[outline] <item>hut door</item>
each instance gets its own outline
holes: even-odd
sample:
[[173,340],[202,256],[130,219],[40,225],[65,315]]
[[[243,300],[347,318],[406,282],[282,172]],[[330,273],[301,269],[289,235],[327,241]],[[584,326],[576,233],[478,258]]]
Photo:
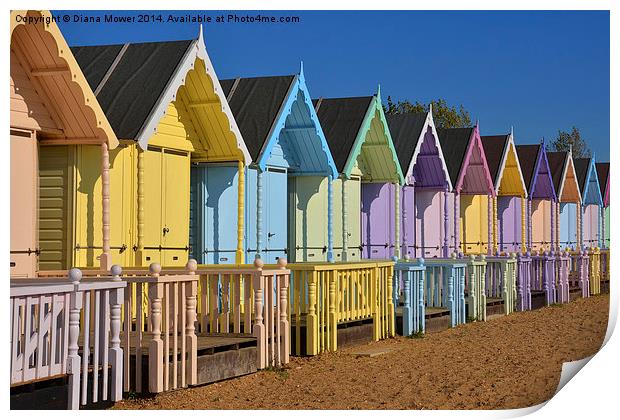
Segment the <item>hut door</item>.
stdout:
[[[416,233],[417,252],[415,255],[420,256],[437,258],[442,256],[442,242],[443,237],[441,234],[443,223],[442,192],[432,191],[422,191],[416,193],[415,199],[416,203],[416,215],[411,214],[411,217],[415,217],[417,226]],[[411,252],[412,256],[415,254]]]
[[585,206],[584,212],[583,223],[583,227],[584,231],[583,236],[584,242],[584,246],[589,247],[593,247],[598,246],[598,234],[599,212],[599,206],[592,204]]
[[162,263],[160,247],[162,235],[163,215],[163,199],[162,178],[163,174],[162,159],[162,149],[149,146],[148,150],[144,152],[144,216],[145,220],[144,227],[144,258],[143,265],[148,265],[155,262]]
[[238,211],[237,207],[238,181],[238,171],[237,166],[207,165],[205,169],[205,176],[206,188],[202,207],[205,213],[203,226],[205,241],[204,259],[206,264],[230,264],[235,263],[235,257],[237,233],[237,221]]
[[576,216],[577,207],[575,203],[560,203],[560,244],[562,248],[568,247],[574,249],[577,244],[576,225],[577,221]]
[[361,202],[362,194],[361,187],[362,185],[360,177],[353,177],[345,182],[347,190],[347,198],[348,208],[346,209],[347,213],[347,228],[346,226],[348,237],[348,261],[357,261],[361,258],[361,245],[362,241],[361,234]]
[[518,252],[520,248],[521,236],[521,218],[520,197],[509,196],[498,197],[498,225],[497,240],[500,252]]
[[461,219],[461,246],[465,251],[466,254],[475,254],[486,253],[487,249],[488,235],[488,200],[486,195],[461,195],[460,213]]
[[10,201],[10,213],[11,217],[10,234],[10,257],[11,277],[34,277],[37,266],[37,196],[38,183],[37,143],[33,132],[11,130],[10,137],[10,178],[11,182]]
[[162,157],[163,161],[163,177],[162,182],[164,194],[162,200],[163,217],[161,226],[162,266],[183,266],[187,263],[189,238],[189,196],[190,178],[189,157],[187,152],[164,150]]
[[279,257],[286,257],[287,235],[287,226],[288,222],[287,211],[287,174],[286,170],[282,169],[269,168],[264,174],[265,179],[264,186],[264,211],[263,215],[264,221],[265,249],[263,253],[263,261],[268,264],[276,263]]
[[394,202],[389,183],[366,183],[362,185],[362,207],[361,212],[363,252],[361,257],[376,259],[389,259],[393,248],[391,231],[393,227],[392,218],[391,216],[393,212],[391,204]]

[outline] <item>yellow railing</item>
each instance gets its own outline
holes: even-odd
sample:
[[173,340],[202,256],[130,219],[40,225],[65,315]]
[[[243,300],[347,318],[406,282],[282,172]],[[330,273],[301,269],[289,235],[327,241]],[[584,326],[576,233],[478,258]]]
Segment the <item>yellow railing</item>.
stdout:
[[316,355],[324,351],[336,351],[338,346],[338,325],[357,321],[372,320],[373,326],[373,337],[375,341],[392,336],[395,332],[394,319],[394,307],[392,297],[392,280],[394,269],[394,263],[390,261],[367,261],[352,263],[302,263],[290,264],[286,267],[291,271],[290,321],[294,338],[291,343],[292,354]]

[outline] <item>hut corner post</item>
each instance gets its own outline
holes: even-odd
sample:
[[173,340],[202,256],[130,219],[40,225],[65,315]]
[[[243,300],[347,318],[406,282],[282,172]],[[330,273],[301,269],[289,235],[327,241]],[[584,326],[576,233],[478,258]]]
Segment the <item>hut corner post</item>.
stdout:
[[493,221],[494,217],[493,207],[494,201],[494,195],[489,194],[487,199],[488,213],[487,228],[488,226],[487,253],[489,256],[493,255],[494,231],[494,225]]
[[443,258],[449,258],[449,241],[448,234],[449,226],[448,207],[449,209],[448,202],[448,185],[446,184],[444,191],[444,218],[443,223],[444,227],[443,250]]
[[135,257],[135,264],[138,268],[142,266],[144,259],[144,236],[145,218],[144,203],[145,199],[144,176],[144,151],[139,146],[137,149],[137,243]]
[[527,210],[528,228],[527,232],[528,236],[528,245],[531,253],[532,247],[532,200],[528,198],[527,205]]
[[600,229],[599,234],[599,238],[598,242],[599,244],[599,248],[606,248],[605,238],[606,234],[605,218],[605,208],[606,207],[602,206],[599,209],[599,216],[600,220],[599,227]]
[[327,262],[334,263],[333,240],[333,175],[329,173],[328,178],[328,206],[327,223],[328,238],[327,257]]
[[394,225],[395,227],[394,232],[395,236],[394,247],[394,255],[395,259],[399,260],[401,256],[400,243],[400,186],[398,183],[394,183],[394,218],[395,222]]
[[526,200],[525,196],[522,196],[521,201],[521,253],[527,253],[527,240],[526,236],[528,231],[528,227],[526,215]]
[[102,185],[102,253],[100,257],[100,268],[106,272],[110,270],[112,265],[110,250],[110,178],[109,169],[110,165],[109,160],[109,151],[107,142],[101,142],[101,163]]
[[551,229],[550,242],[551,242],[550,246],[550,250],[555,251],[556,251],[554,239],[554,230],[553,228],[554,224],[554,220],[555,208],[553,200],[551,203],[551,211],[550,209],[551,215],[550,214]]
[[244,261],[244,252],[243,247],[244,231],[245,193],[245,168],[243,163],[240,159],[238,162],[238,204],[237,208],[238,212],[237,217],[237,246],[235,258],[236,264],[242,264]]
[[460,240],[460,199],[460,194],[458,190],[455,190],[454,197],[454,250],[457,255],[460,251],[460,246],[459,248]]
[[261,168],[257,168],[257,210],[256,233],[256,239],[257,243],[255,259],[259,259],[262,260],[262,255],[261,257],[263,243],[262,242],[263,216],[263,172]]
[[[409,254],[407,241],[408,237],[407,236],[407,224],[408,218],[406,202],[406,188],[407,186],[406,183],[402,186],[402,227],[403,232],[402,239],[402,255],[405,260],[409,260]],[[399,224],[401,223],[398,213],[396,215],[396,223]],[[401,194],[401,189],[399,189],[397,194]]]
[[348,261],[348,234],[347,230],[348,216],[347,212],[348,204],[348,199],[346,185],[346,176],[343,176],[342,179],[342,242],[343,246],[342,255],[342,261],[344,262]]

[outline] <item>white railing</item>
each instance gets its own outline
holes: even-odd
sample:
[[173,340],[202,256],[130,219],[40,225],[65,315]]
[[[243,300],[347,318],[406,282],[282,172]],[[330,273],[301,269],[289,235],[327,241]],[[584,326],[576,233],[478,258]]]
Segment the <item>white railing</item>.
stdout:
[[82,273],[77,269],[71,269],[68,278],[43,279],[12,279],[10,295],[11,325],[11,387],[67,375],[69,379],[68,408],[75,409],[90,402],[110,400],[117,401],[122,398],[122,350],[120,346],[120,317],[125,283],[118,277],[99,278],[95,281],[82,281]]

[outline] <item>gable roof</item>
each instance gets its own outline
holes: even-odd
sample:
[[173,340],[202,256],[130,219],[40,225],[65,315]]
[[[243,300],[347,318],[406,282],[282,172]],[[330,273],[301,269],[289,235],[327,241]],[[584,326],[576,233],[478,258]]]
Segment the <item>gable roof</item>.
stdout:
[[594,158],[579,158],[574,160],[575,169],[579,183],[579,188],[581,192],[581,197],[583,205],[592,204],[597,204],[601,206],[603,205],[603,198],[601,192]]
[[506,135],[480,136],[483,146],[490,174],[497,186],[500,169],[504,155],[505,149],[509,140],[510,134]]
[[386,115],[386,117],[394,145],[401,167],[402,168],[409,168],[416,150],[427,119],[427,113],[404,113],[402,114],[394,114]]
[[182,41],[138,43],[92,46],[75,46],[71,48],[91,87],[96,93],[98,99],[116,133],[120,138],[136,140],[140,131],[165,89],[169,81],[193,42],[191,39]]
[[360,130],[372,101],[374,97],[371,95],[366,97],[341,98],[323,99],[315,99],[312,101],[331,151],[338,172],[343,173],[349,157],[352,151],[355,141]]
[[451,129],[442,128],[438,129],[438,134],[440,142],[444,155],[444,159],[446,163],[453,187],[455,186],[458,180],[461,169],[466,156],[470,140],[474,133],[474,127],[469,127],[467,128],[449,128]]
[[580,190],[584,193],[586,189],[586,183],[588,179],[589,175],[589,171],[591,167],[590,164],[590,158],[577,158],[572,160],[573,161],[577,178],[579,185]]
[[538,161],[542,145],[538,144],[532,145],[517,145],[516,148],[521,166],[524,181],[528,187],[528,192],[531,193],[532,183],[534,176],[540,162]]
[[[539,144],[527,145],[517,145],[515,146],[519,159],[523,180],[528,190],[528,196],[533,199],[540,198],[556,200],[556,192],[553,183],[552,173],[550,169],[545,150],[544,139]],[[539,178],[540,175],[545,176],[545,181]]]
[[609,183],[609,174],[610,166],[609,162],[596,162],[597,175],[599,182],[600,191],[604,201],[604,205],[607,206],[609,205],[609,197],[608,193]]
[[286,76],[258,77],[222,80],[221,83],[223,91],[228,101],[253,161],[256,161],[267,139],[273,125],[295,79],[294,75]]
[[208,101],[213,103],[215,112],[223,114],[227,123],[225,127],[216,127],[227,137],[232,133],[233,140],[228,144],[241,154],[246,164],[250,162],[251,158],[224,94],[205,46],[201,25],[199,35],[195,40],[140,43],[129,43],[121,45],[75,46],[71,48],[74,53],[88,80],[118,136],[125,139],[136,140],[142,149],[146,150],[149,141],[155,132],[161,118],[166,112],[170,103],[176,100],[180,88],[184,85],[189,74],[194,68],[197,59],[204,63],[204,70],[211,84],[203,89],[216,99]]
[[557,195],[559,196],[559,193],[563,179],[562,178],[564,174],[564,169],[567,162],[568,156],[568,152],[547,152],[547,157],[552,175],[555,190]]
[[338,174],[330,149],[312,102],[305,80],[302,61],[299,74],[295,75],[245,78],[240,78],[223,81],[223,89],[241,129],[253,159],[258,167],[265,171],[267,165],[274,163],[271,152],[278,143],[282,149],[283,156],[273,157],[283,165],[288,165],[289,170],[310,173],[330,174],[335,179]]
[[[33,122],[35,126],[30,127],[45,132],[49,128],[61,131],[52,136],[65,136],[59,142],[70,140],[80,143],[105,141],[111,150],[118,146],[118,138],[80,67],[59,28],[53,15],[48,10],[12,10],[10,22],[11,99],[24,100],[25,92],[19,92],[22,83],[28,83],[31,92],[35,92],[39,99],[38,107],[41,111],[34,109],[23,102],[26,109],[21,112],[27,123]],[[13,65],[22,67],[26,77],[24,82],[13,80]],[[39,124],[38,119],[39,114],[46,114],[50,118],[48,111],[54,115],[51,127]],[[39,73],[36,77],[32,74],[34,70],[44,70],[52,69],[57,71]]]

